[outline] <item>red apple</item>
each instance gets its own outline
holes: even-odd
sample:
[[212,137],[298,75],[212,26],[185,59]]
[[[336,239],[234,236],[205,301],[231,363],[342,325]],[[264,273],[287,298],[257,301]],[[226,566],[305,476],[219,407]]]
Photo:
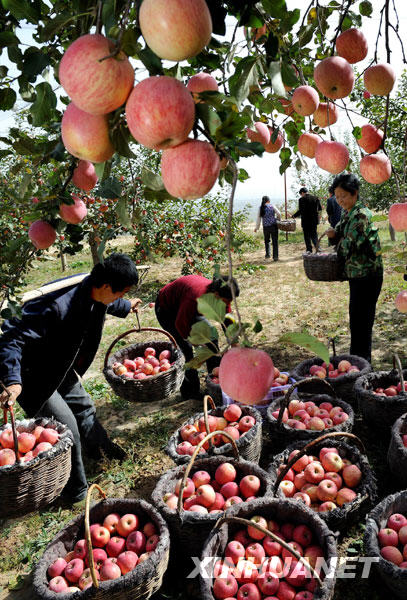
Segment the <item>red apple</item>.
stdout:
[[199,98],[199,92],[212,91],[218,92],[218,85],[216,81],[210,74],[203,72],[194,75],[190,78],[186,86],[189,92],[192,93],[193,98],[196,103],[204,102]]
[[337,174],[344,171],[349,161],[349,152],[346,146],[339,142],[326,140],[322,142],[316,147],[315,158],[317,165],[321,168],[333,174]]
[[395,72],[393,68],[390,64],[385,63],[383,64],[376,64],[367,68],[364,73],[364,83],[365,87],[371,94],[376,95],[385,96],[389,94],[393,88],[396,78]]
[[260,122],[255,122],[253,126],[254,129],[247,129],[247,135],[250,141],[255,142],[259,142],[265,147],[269,143],[270,139],[270,130],[268,126],[264,123]]
[[98,179],[93,163],[89,161],[85,160],[80,160],[77,167],[73,170],[72,182],[75,186],[82,190],[87,192],[92,190],[96,186]]
[[391,177],[392,167],[389,158],[384,154],[376,154],[372,155],[368,155],[363,157],[360,162],[360,171],[363,178],[368,182],[374,184],[380,184],[387,180]]
[[403,515],[399,513],[393,513],[388,519],[387,523],[387,527],[393,529],[397,532],[403,527],[407,525],[407,518]]
[[407,202],[403,203],[396,203],[391,206],[389,210],[389,221],[393,228],[397,231],[407,231]]
[[393,546],[398,547],[399,537],[396,531],[390,528],[379,529],[378,536],[378,540],[381,547],[388,546]]
[[233,347],[223,355],[220,365],[219,377],[222,390],[233,399],[244,404],[257,404],[267,393],[273,380],[274,374],[273,362],[270,356],[262,350],[251,348]]
[[133,531],[138,528],[139,524],[139,520],[136,514],[124,514],[121,518],[117,524],[116,527],[117,534],[121,536],[126,537]]
[[293,94],[292,99],[292,104],[295,111],[299,114],[303,116],[308,116],[314,113],[318,107],[319,103],[319,98],[318,94],[316,90],[310,86],[306,85],[303,85],[296,88]]
[[354,28],[349,28],[341,33],[336,40],[336,48],[337,54],[346,59],[349,63],[354,64],[366,58],[368,51],[368,44],[366,39],[361,30]]
[[323,128],[329,125],[330,126],[336,123],[338,119],[339,115],[337,107],[332,103],[320,102],[319,106],[314,113],[313,116],[314,123],[318,126]]
[[401,553],[396,547],[392,546],[386,546],[382,548],[381,547],[380,553],[383,558],[395,564],[396,565],[400,565],[403,561],[403,557]]
[[374,153],[379,149],[383,141],[384,133],[373,125],[369,124],[361,126],[361,137],[357,141],[358,145],[369,154]]
[[59,211],[60,215],[63,221],[70,224],[78,224],[85,219],[87,213],[87,209],[85,204],[82,199],[77,196],[73,196],[74,204],[69,204],[61,203]]
[[108,120],[106,115],[91,115],[83,111],[71,102],[67,107],[63,115],[61,123],[61,131],[63,144],[69,153],[78,158],[97,163],[106,161],[114,154],[114,148],[109,137],[109,133]]
[[46,249],[54,243],[56,239],[56,232],[54,228],[48,223],[44,221],[40,220],[35,220],[30,226],[28,231],[28,235],[31,241],[37,249]]
[[346,60],[339,56],[332,56],[322,60],[316,67],[314,71],[314,79],[317,87],[322,94],[328,98],[333,99],[338,99],[343,98],[349,95],[353,88],[354,82],[354,73],[352,68]]
[[270,134],[270,141],[266,144],[265,149],[266,152],[270,153],[274,153],[278,152],[281,148],[283,144],[284,140],[282,133],[279,131],[275,140],[276,141],[273,141],[275,133],[274,129],[269,128]]

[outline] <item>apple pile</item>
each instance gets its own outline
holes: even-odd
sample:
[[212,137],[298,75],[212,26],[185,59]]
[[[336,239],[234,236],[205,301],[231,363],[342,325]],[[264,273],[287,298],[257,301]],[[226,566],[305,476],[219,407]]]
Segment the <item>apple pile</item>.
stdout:
[[341,360],[338,364],[337,368],[335,369],[333,364],[324,362],[320,365],[311,365],[308,376],[316,376],[322,379],[328,378],[329,379],[335,378],[354,372],[359,372],[360,370],[356,365],[352,365],[349,361],[345,360]]
[[[199,470],[194,473],[191,478],[187,478],[182,497],[184,510],[204,514],[218,514],[235,504],[251,500],[256,498],[261,486],[261,480],[255,475],[246,475],[239,480],[236,468],[228,461],[218,466],[212,479],[210,473],[204,470]],[[164,495],[163,502],[171,509],[175,510],[177,507],[182,479],[178,479],[175,485],[174,491]]]
[[[217,431],[224,431],[232,436],[235,441],[246,434],[256,423],[255,418],[249,415],[242,416],[242,410],[239,405],[234,403],[224,409],[222,416],[218,417],[208,414],[208,421],[210,432]],[[207,435],[203,416],[192,424],[186,425],[180,428],[179,435],[183,441],[178,444],[176,448],[177,455],[192,455],[196,447]],[[214,446],[220,446],[230,442],[227,437],[219,433],[219,435],[213,436],[212,441]],[[209,441],[207,441],[200,450],[201,455],[209,448]]]
[[398,513],[394,513],[388,518],[386,527],[379,530],[378,535],[378,541],[381,549],[380,553],[383,558],[393,563],[397,566],[404,569],[407,568],[407,517]]
[[[237,600],[261,600],[262,598],[270,600],[311,600],[317,584],[309,570],[278,542],[251,526],[238,530],[231,541],[227,544],[223,558],[214,564],[213,596],[218,600],[237,598]],[[311,529],[306,525],[296,525],[292,523],[279,523],[274,520],[267,521],[263,516],[253,516],[250,520],[266,528],[279,537],[306,559],[309,564],[315,568],[318,558],[324,559],[323,549],[315,540]]]
[[215,384],[219,385],[219,367],[215,367],[209,375],[210,378],[212,383]]
[[24,462],[28,462],[43,452],[50,450],[59,440],[59,433],[51,427],[45,427],[38,425],[31,431],[22,431],[17,434],[18,450],[18,455],[16,458],[14,444],[13,433],[11,427],[4,429],[0,434],[0,466],[15,465],[17,458]]
[[[318,405],[312,401],[303,401],[294,399],[289,402],[288,409],[284,409],[282,420],[284,424],[294,429],[310,430],[315,431],[322,431],[343,423],[348,420],[349,416],[340,406],[327,402],[323,402]],[[280,411],[276,410],[272,412],[272,416],[277,419]]]
[[[95,523],[90,526],[90,530],[94,561],[97,579],[101,581],[115,580],[136,568],[141,563],[148,559],[154,551],[160,539],[154,522],[148,521],[143,525],[138,515],[129,513],[121,516],[116,513],[111,513],[105,517],[103,524]],[[72,550],[63,557],[59,557],[48,567],[47,572],[49,579],[48,586],[50,590],[56,593],[66,593],[85,590],[93,586],[88,560],[87,544],[85,539],[79,539]]]
[[144,356],[138,356],[133,359],[125,359],[122,363],[117,361],[112,364],[112,368],[115,374],[126,379],[131,379],[140,380],[145,379],[162,372],[168,371],[174,363],[170,363],[171,357],[171,350],[163,350],[156,358],[156,350],[151,347],[147,347],[144,352]]
[[[287,472],[279,486],[285,497],[299,500],[317,512],[327,512],[353,501],[357,495],[353,488],[357,487],[361,480],[362,473],[359,467],[348,460],[340,456],[337,449],[333,447],[323,447],[319,453],[319,457],[307,455],[300,457]],[[293,450],[289,456],[289,460],[295,457],[299,450]],[[278,475],[287,466],[281,464],[277,471]]]
[[[402,388],[400,381],[398,384],[391,385],[384,389],[385,388],[379,387],[377,388],[372,392],[376,395],[382,396],[391,397],[397,396],[401,392]],[[404,385],[404,391],[406,391],[407,393],[407,382],[405,382]]]

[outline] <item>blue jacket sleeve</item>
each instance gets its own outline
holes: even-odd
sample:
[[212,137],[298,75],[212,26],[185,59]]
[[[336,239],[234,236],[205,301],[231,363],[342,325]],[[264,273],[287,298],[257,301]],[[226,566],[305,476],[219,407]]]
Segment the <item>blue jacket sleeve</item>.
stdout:
[[129,314],[131,308],[131,304],[129,300],[124,299],[120,298],[114,302],[108,305],[107,309],[107,313],[117,317],[124,318]]

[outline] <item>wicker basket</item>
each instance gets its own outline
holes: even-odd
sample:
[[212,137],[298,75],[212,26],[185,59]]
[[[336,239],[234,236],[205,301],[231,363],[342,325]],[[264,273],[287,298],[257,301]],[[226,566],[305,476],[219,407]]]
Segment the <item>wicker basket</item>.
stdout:
[[277,229],[285,232],[295,232],[296,230],[296,220],[294,219],[284,219],[280,220],[277,220]]
[[[117,395],[131,402],[148,402],[161,400],[175,393],[180,389],[184,376],[184,370],[185,359],[174,338],[167,331],[157,328],[140,328],[127,331],[116,338],[109,347],[105,355],[103,374],[115,393]],[[173,363],[170,369],[142,380],[127,379],[114,373],[111,365],[117,361],[122,362],[127,358],[132,360],[137,356],[144,355],[144,350],[148,347],[153,347],[158,355],[164,350],[171,350]],[[127,346],[118,351],[109,359],[111,351],[118,341],[132,333],[138,333],[145,331],[150,331],[163,334],[168,337],[170,341],[150,341]]]
[[402,438],[403,435],[407,434],[407,412],[397,419],[392,428],[391,433],[391,438],[387,456],[387,460],[391,473],[399,482],[403,488],[407,488],[407,447],[404,446]]
[[[47,568],[55,560],[72,550],[79,536],[87,538],[88,558],[93,580],[93,586],[81,592],[70,594],[68,598],[100,600],[146,600],[159,590],[168,564],[170,539],[167,525],[159,513],[148,503],[140,499],[124,499],[112,498],[103,500],[95,505],[89,511],[89,501],[92,490],[96,487],[105,499],[106,494],[94,483],[89,489],[86,502],[85,513],[72,520],[51,542],[35,568],[33,575],[33,585],[35,597],[44,600],[55,600],[55,593],[49,590],[47,584]],[[155,550],[147,560],[136,566],[133,570],[117,579],[108,581],[97,581],[94,574],[94,567],[89,528],[89,521],[96,522],[102,522],[107,515],[114,512],[122,515],[132,513],[152,521],[156,526],[160,540]]]
[[397,395],[392,397],[376,395],[373,390],[380,388],[386,388],[394,384],[401,382],[404,388],[404,380],[407,379],[407,370],[402,370],[399,359],[395,355],[395,363],[398,367],[388,372],[373,372],[359,378],[355,385],[355,392],[359,403],[359,407],[365,421],[376,428],[388,430],[400,416],[407,412],[407,392],[401,392]]
[[319,238],[317,244],[315,253],[307,252],[303,254],[303,262],[305,274],[310,280],[319,281],[343,281],[346,279],[343,272],[343,266],[339,259],[336,251],[324,253],[320,252],[320,244],[322,237],[328,232],[324,232]]
[[407,569],[403,569],[398,567],[394,564],[382,558],[380,552],[380,548],[377,536],[379,530],[386,527],[387,521],[390,515],[396,513],[407,515],[407,491],[405,490],[383,499],[369,514],[366,521],[366,527],[364,537],[366,556],[375,558],[374,567],[387,587],[391,590],[392,594],[391,598],[399,598],[403,600],[407,597]]
[[[242,416],[252,416],[256,421],[254,426],[237,440],[236,443],[240,456],[244,459],[253,462],[258,463],[260,457],[262,446],[262,418],[259,412],[254,408],[250,406],[241,406],[242,412]],[[166,454],[178,465],[187,464],[190,460],[190,455],[179,455],[176,450],[178,444],[183,441],[180,435],[180,429],[186,425],[192,424],[206,414],[219,417],[223,415],[225,407],[215,407],[211,396],[204,396],[204,411],[201,413],[197,413],[187,420],[182,425],[170,438],[165,449]],[[211,444],[206,453],[210,456],[233,456],[233,449],[231,443],[227,443],[223,445],[216,447]],[[207,411],[207,400],[212,404],[212,410]]]
[[19,458],[15,464],[0,467],[0,495],[1,517],[6,518],[20,516],[46,506],[59,496],[67,483],[69,479],[71,468],[71,448],[73,444],[72,434],[67,426],[52,419],[42,418],[32,419],[14,422],[13,407],[4,410],[4,419],[5,423],[0,429],[0,433],[7,428],[7,410],[10,411],[16,457],[18,452],[17,439],[17,433],[24,431],[31,432],[38,425],[55,429],[59,434],[59,441],[48,451],[43,452],[28,462],[20,462]]
[[[312,401],[319,405],[324,402],[334,401],[336,405],[340,406],[350,417],[342,423],[329,428],[326,432],[351,432],[354,422],[354,413],[352,407],[342,400],[335,396],[335,392],[327,381],[316,377],[309,379],[303,379],[294,383],[287,392],[286,395],[275,400],[268,408],[267,416],[269,424],[270,436],[273,443],[286,445],[301,440],[310,441],[317,438],[321,435],[320,431],[304,429],[294,429],[282,422],[284,410],[288,405],[293,391],[306,384],[308,385],[314,379],[327,388],[329,394],[308,394],[297,392],[296,397],[304,401]],[[277,419],[271,414],[279,409],[279,414]]]
[[221,406],[223,401],[222,391],[220,385],[213,382],[209,374],[205,377],[205,383],[206,393],[211,396],[214,402],[217,406]]
[[[330,362],[334,365],[335,369],[341,360],[347,360],[359,368],[359,372],[355,372],[347,373],[336,378],[325,377],[335,391],[337,396],[344,400],[353,406],[353,408],[357,408],[357,402],[354,389],[355,383],[358,378],[368,374],[372,369],[370,363],[365,359],[356,355],[344,354],[337,355],[333,341],[333,354],[330,358]],[[312,365],[322,365],[323,361],[320,357],[315,357],[301,362],[292,370],[290,374],[294,379],[298,380],[303,378],[309,376],[309,370]],[[309,391],[317,393],[320,388],[317,382],[309,387]]]
[[[296,442],[274,458],[268,469],[269,473],[275,481],[274,490],[275,495],[285,475],[295,462],[302,456],[309,453],[319,455],[321,448],[326,447],[336,448],[342,458],[346,458],[359,467],[362,473],[362,480],[354,490],[357,494],[357,498],[353,501],[328,512],[318,512],[318,516],[324,520],[332,531],[346,529],[361,518],[377,499],[377,484],[363,445],[359,438],[352,434],[344,432],[337,432],[323,435],[305,445],[301,442]],[[293,449],[301,451],[290,461],[287,460]],[[347,440],[353,441],[359,448],[348,445]],[[278,470],[281,465],[287,465],[283,468],[277,477]]]
[[229,510],[227,515],[217,523],[205,543],[201,557],[201,564],[205,565],[206,572],[204,577],[200,573],[201,600],[214,600],[212,589],[213,579],[211,569],[214,564],[214,560],[207,562],[210,557],[223,557],[227,544],[239,530],[248,525],[253,526],[285,546],[286,542],[275,534],[253,523],[250,518],[256,515],[262,516],[267,520],[288,522],[298,525],[307,525],[312,530],[314,537],[314,543],[322,547],[326,563],[329,567],[329,575],[319,584],[314,580],[310,581],[316,585],[312,596],[314,600],[329,600],[333,597],[335,582],[335,570],[337,559],[337,550],[335,537],[324,522],[312,511],[308,508],[290,500],[284,499],[277,499],[264,498],[256,499],[249,503],[236,505]]
[[[200,458],[196,460],[200,448],[209,438],[214,436],[217,432],[212,432],[198,444],[194,453],[189,459],[189,465],[176,467],[166,472],[159,480],[152,494],[152,502],[162,514],[169,526],[172,538],[182,555],[194,556],[199,557],[202,551],[203,544],[219,517],[219,514],[202,514],[183,510],[181,500],[186,480],[193,466],[195,471],[205,470],[214,476],[217,467],[226,462],[234,465],[238,474],[242,477],[246,475],[256,475],[261,480],[261,486],[258,493],[262,496],[270,496],[272,492],[273,481],[269,475],[255,463],[244,460],[240,457],[236,443],[230,438],[232,443],[234,458],[222,456],[213,456],[209,458]],[[175,484],[180,478],[184,478],[179,493],[179,498],[177,510],[170,509],[162,500],[165,494],[175,489]]]

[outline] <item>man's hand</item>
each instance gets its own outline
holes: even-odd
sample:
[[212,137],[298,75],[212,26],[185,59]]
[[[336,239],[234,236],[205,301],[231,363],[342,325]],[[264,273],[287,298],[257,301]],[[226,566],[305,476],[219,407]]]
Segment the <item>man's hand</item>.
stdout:
[[327,235],[328,238],[332,238],[335,237],[336,233],[335,229],[331,227],[332,228],[330,228],[326,231]]
[[142,300],[138,298],[132,298],[134,299],[130,299],[131,307],[130,311],[131,313],[138,312],[138,309],[141,304],[142,304]]
[[18,396],[21,394],[22,388],[21,384],[12,384],[6,387],[9,394],[3,389],[1,387],[0,394],[0,406],[3,408],[8,401],[8,405],[13,405]]

